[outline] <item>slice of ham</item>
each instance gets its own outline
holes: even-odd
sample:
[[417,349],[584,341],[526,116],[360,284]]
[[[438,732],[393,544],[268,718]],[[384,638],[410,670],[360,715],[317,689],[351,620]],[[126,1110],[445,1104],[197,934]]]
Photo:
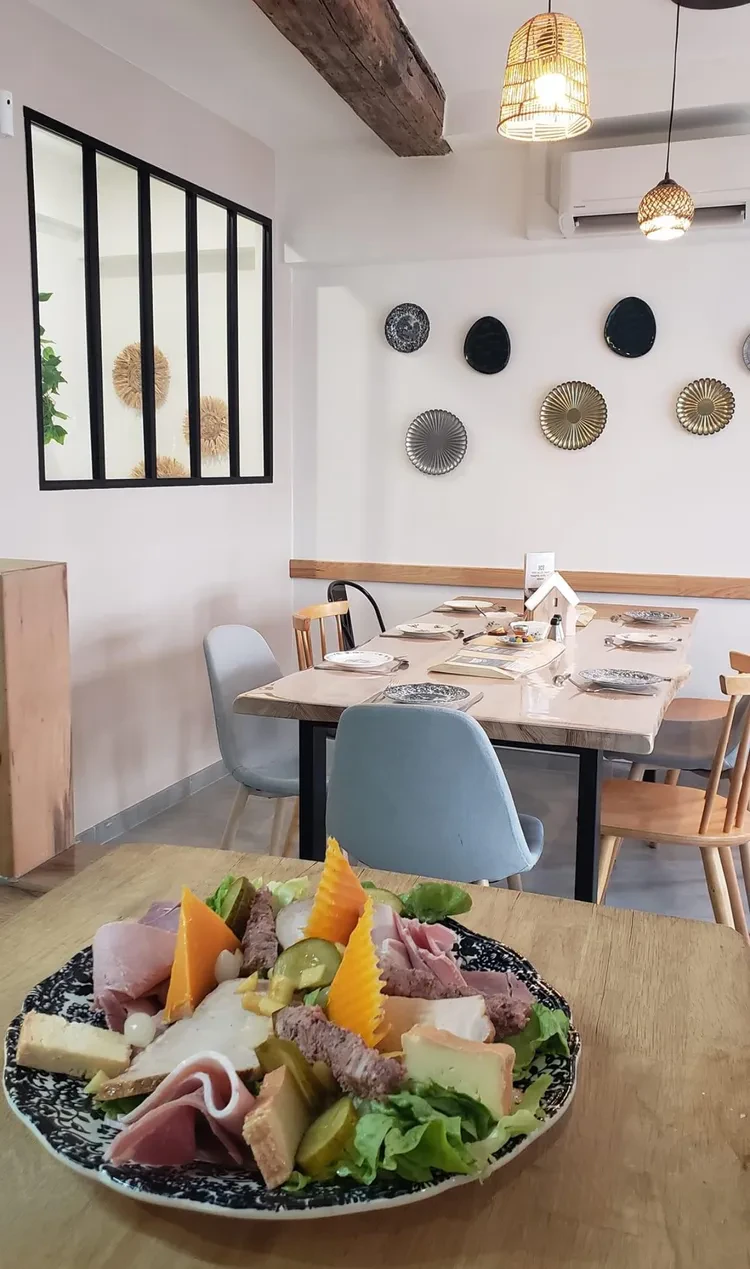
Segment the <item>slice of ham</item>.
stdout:
[[385,967],[392,963],[396,968],[429,969],[444,987],[449,990],[445,994],[460,995],[464,985],[461,972],[451,952],[457,938],[452,931],[438,924],[430,925],[414,919],[405,919],[394,913],[394,926],[396,938],[386,938],[381,947],[381,958]]
[[529,1003],[534,1003],[534,997],[525,983],[512,972],[494,971],[477,971],[463,970],[462,975],[465,983],[470,989],[487,997],[500,994],[508,995],[517,1000]]
[[93,940],[93,966],[94,1002],[97,1007],[103,1009],[110,1029],[122,1032],[127,1013],[126,1005],[137,1002],[140,1010],[144,1010],[144,999],[154,995],[158,998],[158,987],[170,976],[177,935],[168,931],[133,921],[123,921],[105,924],[97,930]]
[[221,1054],[207,1051],[181,1063],[140,1106],[122,1119],[122,1130],[107,1148],[105,1159],[115,1165],[134,1163],[155,1166],[182,1166],[198,1161],[240,1166],[248,1162],[242,1135],[243,1120],[255,1105],[255,1099],[242,1082],[231,1062]]

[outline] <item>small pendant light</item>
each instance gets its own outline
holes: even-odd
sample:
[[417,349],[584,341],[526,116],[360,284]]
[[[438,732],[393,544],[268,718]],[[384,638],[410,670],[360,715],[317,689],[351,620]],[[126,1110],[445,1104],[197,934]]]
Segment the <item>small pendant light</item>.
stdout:
[[683,236],[691,226],[695,212],[695,204],[688,191],[671,179],[669,169],[674,115],[678,49],[681,7],[678,2],[675,37],[672,92],[669,125],[665,177],[642,198],[638,211],[638,224],[646,237],[655,241],[667,241]]
[[507,59],[498,128],[501,134],[512,139],[535,142],[550,142],[564,140],[581,135],[590,127],[588,78],[584,38],[580,27],[572,18],[552,12],[550,0],[548,13],[535,16],[524,24],[512,38]]

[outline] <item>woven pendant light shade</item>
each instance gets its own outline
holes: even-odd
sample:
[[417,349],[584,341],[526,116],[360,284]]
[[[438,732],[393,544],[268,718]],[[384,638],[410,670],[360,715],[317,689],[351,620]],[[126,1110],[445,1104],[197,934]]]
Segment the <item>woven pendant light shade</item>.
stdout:
[[682,236],[691,226],[695,212],[695,204],[689,192],[670,178],[665,178],[642,198],[638,211],[638,224],[645,236],[656,241],[666,241]]
[[524,141],[549,142],[568,139],[585,133],[591,125],[585,45],[581,29],[572,18],[551,12],[531,19],[513,35],[507,59],[498,130],[503,136]]

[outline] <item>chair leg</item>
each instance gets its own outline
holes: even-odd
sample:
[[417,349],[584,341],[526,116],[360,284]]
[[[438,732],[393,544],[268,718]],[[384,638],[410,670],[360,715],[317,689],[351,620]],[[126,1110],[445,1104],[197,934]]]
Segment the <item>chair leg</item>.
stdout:
[[739,848],[745,887],[749,905],[750,903],[750,843],[742,843]]
[[622,839],[615,836],[602,836],[600,840],[599,865],[597,895],[597,903],[602,904],[605,899],[612,870]]
[[299,823],[299,799],[295,797],[288,830],[286,836],[282,853],[284,858],[293,857],[293,849]]
[[221,850],[229,850],[234,842],[239,824],[249,796],[249,789],[241,783],[238,787],[220,845]]
[[742,934],[744,938],[748,940],[748,928],[743,901],[735,868],[731,846],[719,847],[722,868],[727,886],[735,929]]
[[700,848],[700,850],[709,894],[715,919],[717,923],[734,928],[732,913],[728,890],[720,862],[718,849],[714,847]]
[[275,801],[274,813],[271,834],[269,853],[274,856],[282,856],[285,839],[285,807],[286,799],[280,798]]
[[520,874],[511,874],[506,880],[507,888],[510,890],[522,892],[523,890],[522,880]]

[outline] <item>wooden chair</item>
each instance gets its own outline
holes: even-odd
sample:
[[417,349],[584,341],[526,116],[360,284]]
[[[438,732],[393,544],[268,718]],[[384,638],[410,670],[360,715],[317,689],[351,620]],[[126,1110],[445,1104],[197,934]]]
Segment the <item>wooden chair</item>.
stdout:
[[[705,792],[673,783],[653,784],[642,782],[637,775],[629,781],[605,780],[602,795],[598,902],[602,903],[622,840],[626,838],[699,848],[715,919],[719,923],[735,927],[747,940],[748,928],[732,852],[734,845],[739,847],[745,884],[750,901],[750,822],[747,815],[750,798],[750,709],[745,712],[727,798],[717,795],[738,704],[750,695],[750,672],[720,677],[721,692],[730,699]],[[732,653],[731,664],[748,663],[748,658]]]
[[312,639],[312,623],[318,621],[321,657],[325,657],[328,651],[324,623],[327,618],[335,618],[338,647],[341,651],[346,650],[346,645],[342,618],[349,613],[349,601],[339,601],[306,607],[293,614],[292,622],[295,636],[299,668],[303,670],[312,668],[315,663]]

